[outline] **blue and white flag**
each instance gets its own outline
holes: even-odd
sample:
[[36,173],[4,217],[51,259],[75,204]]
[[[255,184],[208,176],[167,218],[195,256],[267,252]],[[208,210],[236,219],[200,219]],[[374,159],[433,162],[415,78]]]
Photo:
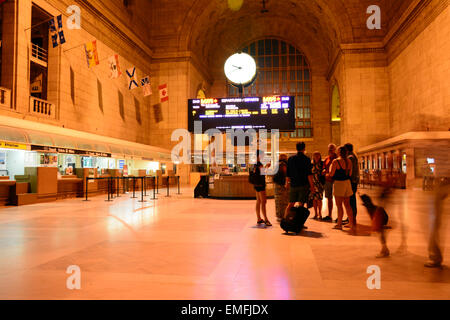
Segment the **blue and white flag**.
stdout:
[[58,31],[60,42],[61,45],[65,43],[66,41],[64,34],[62,18],[62,15],[58,15],[60,16],[57,16],[58,30]]
[[[56,27],[55,18],[52,18],[49,22],[49,29],[52,41],[53,47],[54,48],[58,46],[60,43],[61,45],[66,42],[63,29],[62,16],[63,15],[59,15],[56,19],[57,19],[57,24],[58,28]],[[58,43],[58,39],[59,37],[59,41]]]
[[127,70],[126,69],[126,73],[128,78],[128,86],[129,90],[132,90],[139,87],[136,76],[136,68],[134,67]]

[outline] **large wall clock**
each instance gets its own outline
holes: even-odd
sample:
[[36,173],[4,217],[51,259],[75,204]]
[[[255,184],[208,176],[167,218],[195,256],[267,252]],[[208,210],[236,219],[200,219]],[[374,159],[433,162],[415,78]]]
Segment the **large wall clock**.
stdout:
[[252,84],[256,77],[257,71],[256,63],[253,57],[245,53],[236,53],[227,59],[224,68],[225,74],[227,78],[232,84],[241,88]]

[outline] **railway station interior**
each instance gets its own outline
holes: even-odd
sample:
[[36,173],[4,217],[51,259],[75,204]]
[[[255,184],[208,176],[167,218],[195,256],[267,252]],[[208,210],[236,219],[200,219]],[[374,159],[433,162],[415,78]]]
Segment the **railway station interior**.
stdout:
[[[450,0],[189,0],[0,0],[0,299],[35,299],[266,300],[403,299],[448,300],[450,296],[450,252],[448,187],[450,183]],[[356,193],[357,223],[355,233],[333,228],[339,212],[334,201],[331,221],[316,220],[314,207],[300,234],[285,234],[280,225],[275,171],[265,176],[268,218],[272,223],[258,223],[255,208],[257,192],[250,181],[257,155],[250,136],[228,149],[229,129],[269,130],[266,137],[259,130],[254,143],[266,147],[267,168],[278,167],[280,155],[296,156],[299,143],[304,142],[309,159],[319,152],[323,161],[329,154],[329,145],[353,145],[359,179]],[[361,195],[369,195],[376,206],[382,206],[390,219],[381,233],[374,229],[370,208],[364,206]],[[391,254],[378,258],[380,244],[378,233],[384,234]],[[326,196],[319,197],[323,218],[331,213]],[[370,276],[379,271],[382,279],[371,286]]]

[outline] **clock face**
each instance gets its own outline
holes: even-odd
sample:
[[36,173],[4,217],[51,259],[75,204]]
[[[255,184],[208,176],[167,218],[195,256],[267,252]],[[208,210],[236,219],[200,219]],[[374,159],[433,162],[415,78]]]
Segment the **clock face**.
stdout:
[[256,63],[254,59],[249,55],[245,53],[237,53],[228,58],[225,64],[224,69],[226,77],[234,84],[239,85],[245,85],[251,83],[255,77],[256,73]]

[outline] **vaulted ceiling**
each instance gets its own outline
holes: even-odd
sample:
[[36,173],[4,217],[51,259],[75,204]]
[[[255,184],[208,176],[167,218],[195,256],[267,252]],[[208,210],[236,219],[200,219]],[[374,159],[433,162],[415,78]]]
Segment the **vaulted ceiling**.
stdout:
[[[418,0],[266,0],[267,13],[261,13],[262,0],[244,0],[239,10],[231,10],[228,0],[152,0],[152,41],[151,46],[156,53],[179,52],[191,51],[209,68],[213,71],[223,65],[225,57],[250,42],[263,37],[277,37],[292,43],[305,53],[314,65],[326,67],[330,64],[340,44],[347,43],[380,41],[410,4]],[[382,16],[382,30],[370,30],[366,27],[367,9],[372,4],[380,5]],[[240,0],[229,0],[236,3]]]

